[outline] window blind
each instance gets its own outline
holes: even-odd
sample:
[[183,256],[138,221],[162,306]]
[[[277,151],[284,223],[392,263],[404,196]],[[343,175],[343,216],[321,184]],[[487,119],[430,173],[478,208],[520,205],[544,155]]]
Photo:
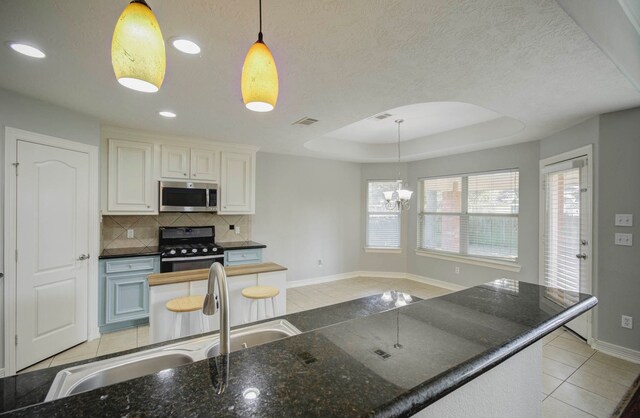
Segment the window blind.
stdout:
[[384,196],[383,192],[397,190],[398,186],[398,181],[383,180],[385,181],[369,181],[367,187],[367,223],[366,246],[373,248],[385,248],[396,249],[401,247],[400,242],[401,227],[400,216],[400,212],[397,208],[392,210],[386,209]]
[[576,291],[580,291],[580,261],[575,255],[581,252],[580,243],[580,172],[579,168],[551,173],[545,175],[546,211],[546,218],[544,236],[544,255],[545,263],[544,268],[545,286]]
[[499,172],[470,174],[462,176],[439,178],[429,178],[421,180],[421,204],[418,222],[418,245],[421,249],[447,252],[465,255],[511,260],[517,258],[518,247],[519,171],[512,170]]

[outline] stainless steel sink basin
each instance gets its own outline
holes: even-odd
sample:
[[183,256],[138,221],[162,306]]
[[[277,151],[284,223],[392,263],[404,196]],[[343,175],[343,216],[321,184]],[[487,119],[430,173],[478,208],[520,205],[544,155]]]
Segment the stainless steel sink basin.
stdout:
[[[281,339],[291,336],[299,334],[299,330],[285,320],[269,322],[231,331],[230,336],[231,352],[256,346]],[[213,357],[219,355],[219,341],[210,347],[206,354],[207,357]]]
[[[133,379],[215,356],[219,354],[219,335],[210,335],[157,348],[64,369],[58,372],[44,401],[49,401],[60,398]],[[231,350],[236,351],[295,335],[300,334],[299,330],[285,320],[275,320],[234,330],[230,332]]]

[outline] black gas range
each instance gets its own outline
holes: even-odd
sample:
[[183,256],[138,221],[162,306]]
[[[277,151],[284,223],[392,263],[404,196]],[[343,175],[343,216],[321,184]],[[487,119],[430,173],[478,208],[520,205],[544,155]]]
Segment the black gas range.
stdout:
[[215,226],[200,226],[198,227],[161,227],[159,230],[159,244],[161,252],[161,272],[171,272],[205,268],[209,268],[213,262],[223,262],[224,254],[224,249],[215,243]]

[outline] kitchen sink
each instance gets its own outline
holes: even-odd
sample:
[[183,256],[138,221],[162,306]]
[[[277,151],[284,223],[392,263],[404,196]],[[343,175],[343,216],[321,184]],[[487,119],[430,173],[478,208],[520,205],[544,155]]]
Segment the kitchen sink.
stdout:
[[[44,401],[49,401],[88,391],[184,365],[210,357],[216,357],[219,353],[219,335],[215,334],[165,346],[95,362],[67,368],[58,372]],[[232,330],[230,334],[231,351],[237,351],[302,333],[286,320],[276,320]]]
[[[231,352],[256,346],[299,334],[301,332],[287,321],[282,320],[269,322],[231,331],[230,336],[230,346]],[[211,346],[207,352],[207,357],[213,357],[219,355],[219,340]]]

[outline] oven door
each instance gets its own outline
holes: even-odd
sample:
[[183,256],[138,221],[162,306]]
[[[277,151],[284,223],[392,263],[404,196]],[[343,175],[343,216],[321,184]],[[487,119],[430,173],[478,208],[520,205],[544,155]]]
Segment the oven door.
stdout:
[[159,212],[215,212],[217,208],[209,203],[210,197],[210,188],[216,189],[216,184],[185,182],[160,182],[159,191],[160,199]]
[[224,254],[218,254],[211,256],[178,257],[172,258],[165,258],[161,259],[161,273],[182,271],[198,269],[208,269],[215,261],[223,263]]

